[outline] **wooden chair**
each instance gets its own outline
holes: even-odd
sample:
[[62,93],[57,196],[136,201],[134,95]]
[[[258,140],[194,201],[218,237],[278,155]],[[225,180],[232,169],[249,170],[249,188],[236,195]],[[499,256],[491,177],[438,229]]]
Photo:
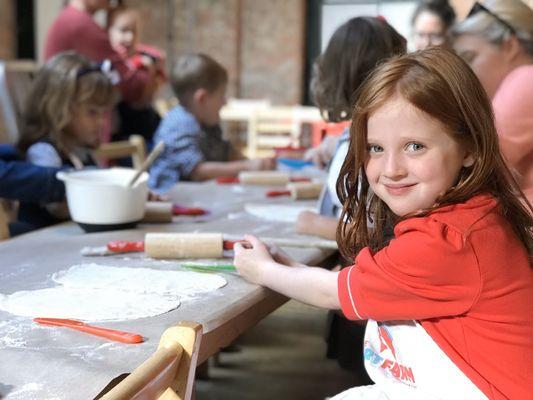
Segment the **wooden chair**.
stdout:
[[168,329],[162,335],[158,349],[151,357],[138,367],[115,387],[100,398],[104,400],[136,400],[147,399],[170,400],[188,400],[192,397],[194,382],[194,376],[200,345],[202,333],[201,325],[191,322],[184,322]]
[[30,89],[32,83],[33,77],[37,71],[38,67],[34,61],[26,60],[18,60],[14,61],[0,61],[0,104],[2,124],[4,129],[0,129],[0,132],[5,131],[5,137],[0,136],[0,142],[14,143],[19,139],[20,122],[26,96]]
[[141,135],[131,135],[128,140],[107,143],[103,144],[97,149],[93,151],[93,156],[100,161],[117,159],[132,156],[133,168],[139,168],[140,166],[146,158],[146,145],[144,139]]
[[9,238],[9,221],[8,216],[4,209],[2,202],[0,200],[0,241],[5,240]]
[[321,119],[318,109],[314,107],[294,106],[277,106],[257,110],[251,118],[248,127],[248,141],[247,152],[248,157],[253,158],[258,156],[259,149],[270,149],[270,151],[277,147],[301,147],[301,141],[302,124],[313,122]]

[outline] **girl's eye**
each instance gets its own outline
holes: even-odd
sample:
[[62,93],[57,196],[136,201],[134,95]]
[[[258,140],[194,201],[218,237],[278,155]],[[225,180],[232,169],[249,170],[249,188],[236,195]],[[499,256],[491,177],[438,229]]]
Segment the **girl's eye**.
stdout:
[[369,144],[367,147],[367,151],[370,153],[375,153],[382,152],[383,150],[383,148],[381,146],[372,144]]
[[406,146],[406,150],[411,151],[419,151],[423,149],[424,147],[425,146],[419,143],[413,142],[414,143],[410,143]]

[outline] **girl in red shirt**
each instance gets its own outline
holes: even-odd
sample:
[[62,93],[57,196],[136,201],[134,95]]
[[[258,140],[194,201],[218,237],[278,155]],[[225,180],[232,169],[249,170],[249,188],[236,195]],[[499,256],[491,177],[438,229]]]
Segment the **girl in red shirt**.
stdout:
[[[344,208],[337,236],[341,252],[356,263],[338,273],[298,264],[274,247],[268,248],[253,236],[245,237],[251,246],[236,245],[235,264],[243,278],[309,304],[342,311],[350,319],[368,319],[364,346],[365,366],[375,384],[351,389],[338,395],[334,399],[524,399],[533,393],[533,386],[529,366],[533,357],[533,275],[530,262],[533,251],[533,210],[509,172],[500,154],[490,103],[478,79],[461,59],[447,50],[435,48],[391,59],[376,69],[363,85],[354,109],[350,146],[336,186]],[[385,247],[382,232],[391,224],[396,237]]]

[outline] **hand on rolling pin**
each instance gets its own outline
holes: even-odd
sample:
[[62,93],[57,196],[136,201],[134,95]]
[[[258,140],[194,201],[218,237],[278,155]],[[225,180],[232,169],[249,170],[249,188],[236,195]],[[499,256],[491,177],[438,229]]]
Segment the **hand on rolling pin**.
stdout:
[[237,242],[234,246],[234,264],[239,274],[245,279],[250,282],[262,285],[262,277],[264,270],[270,268],[276,264],[272,256],[269,252],[268,247],[254,236],[250,235],[244,235],[245,242]]
[[275,267],[277,263],[289,266],[301,266],[302,264],[297,263],[276,245],[267,245],[252,235],[244,235],[244,241],[235,243],[234,248],[235,257],[234,258],[234,264],[239,274],[252,283],[262,284],[262,274],[266,268],[270,268]]

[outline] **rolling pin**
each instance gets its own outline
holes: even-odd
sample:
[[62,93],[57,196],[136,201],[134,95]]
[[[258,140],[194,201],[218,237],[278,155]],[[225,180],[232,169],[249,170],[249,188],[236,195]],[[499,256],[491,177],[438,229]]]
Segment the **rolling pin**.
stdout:
[[279,171],[243,171],[239,173],[238,178],[240,183],[246,185],[285,185],[290,182],[290,177],[287,172]]
[[147,202],[145,208],[145,214],[142,222],[153,223],[168,223],[172,222],[172,216],[173,218],[172,209],[172,203],[168,202]]
[[311,183],[298,182],[296,183],[288,183],[287,188],[290,192],[292,200],[307,199],[318,199],[323,188],[323,183],[315,183],[311,182]]
[[177,204],[173,204],[169,202],[146,202],[145,215],[142,222],[149,223],[167,223],[172,222],[172,216],[198,216],[207,214],[209,212],[201,208],[191,207],[187,207]]
[[[174,259],[183,258],[222,258],[225,250],[232,250],[235,243],[243,240],[242,236],[232,235],[224,235],[220,233],[147,233],[144,241],[117,241],[109,242],[106,247],[82,248],[82,256],[101,256],[115,254],[135,252],[145,252],[149,257],[156,258]],[[320,239],[306,239],[272,238],[263,237],[259,239],[269,244],[275,244],[281,247],[319,248],[337,250],[338,246],[336,241]]]
[[148,233],[145,237],[144,249],[147,255],[153,258],[222,258],[224,249],[223,236],[219,233]]
[[318,199],[322,191],[323,185],[322,183],[317,183],[297,182],[295,183],[289,183],[286,190],[274,191],[276,190],[267,192],[267,197],[291,196],[292,200],[299,200]]

